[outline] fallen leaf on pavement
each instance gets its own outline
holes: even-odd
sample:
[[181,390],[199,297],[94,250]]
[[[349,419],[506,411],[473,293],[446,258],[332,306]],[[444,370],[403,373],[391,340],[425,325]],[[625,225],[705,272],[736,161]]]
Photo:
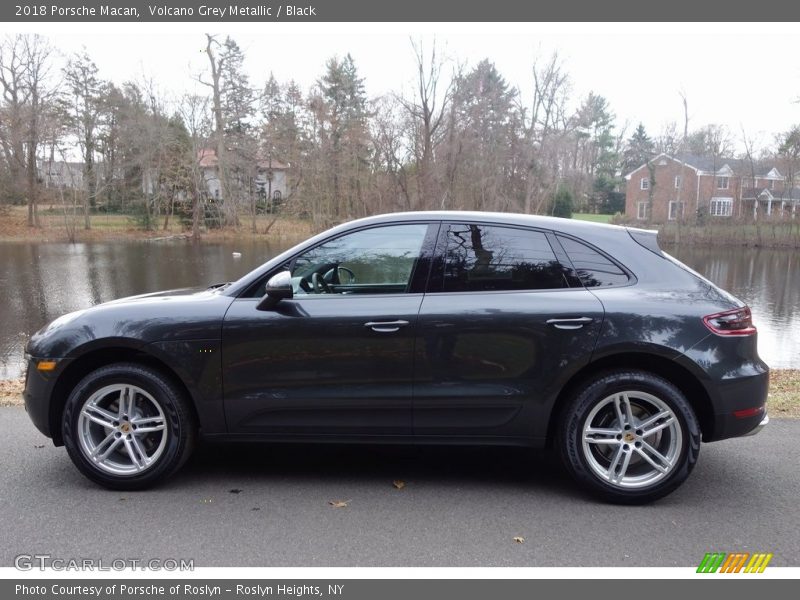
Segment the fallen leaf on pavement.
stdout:
[[347,507],[350,502],[350,500],[331,500],[333,501],[329,501],[329,505],[333,507],[334,508],[343,508]]
[[229,490],[229,493],[234,494],[238,494],[242,492],[243,490],[235,488]]
[[524,537],[519,536],[515,536],[513,539],[515,542],[520,544],[524,543],[525,540]]
[[405,481],[400,480],[397,480],[393,481],[393,485],[397,490],[403,489],[406,485]]

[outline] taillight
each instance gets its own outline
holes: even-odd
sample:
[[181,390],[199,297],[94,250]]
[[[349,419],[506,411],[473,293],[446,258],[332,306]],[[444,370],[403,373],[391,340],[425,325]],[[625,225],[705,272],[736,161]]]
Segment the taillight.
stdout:
[[744,307],[709,315],[703,317],[703,322],[709,330],[716,334],[726,336],[741,336],[752,335],[756,333],[756,327],[753,325],[750,307]]
[[741,419],[750,418],[761,414],[766,409],[762,406],[739,410],[733,412],[734,417]]

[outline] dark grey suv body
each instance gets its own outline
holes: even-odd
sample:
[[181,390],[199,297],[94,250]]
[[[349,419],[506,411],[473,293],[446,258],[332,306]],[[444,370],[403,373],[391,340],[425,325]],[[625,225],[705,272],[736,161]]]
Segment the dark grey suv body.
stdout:
[[87,476],[109,487],[144,487],[175,470],[187,456],[197,432],[215,439],[348,441],[541,445],[554,444],[572,473],[588,487],[613,500],[636,503],[665,495],[686,479],[697,457],[700,439],[707,442],[752,433],[766,422],[768,367],[759,359],[748,307],[659,250],[654,232],[553,218],[494,213],[422,212],[384,215],[344,224],[300,244],[235,282],[214,288],[149,294],[107,303],[56,320],[31,338],[25,400],[32,422],[58,444],[65,443],[74,461]]

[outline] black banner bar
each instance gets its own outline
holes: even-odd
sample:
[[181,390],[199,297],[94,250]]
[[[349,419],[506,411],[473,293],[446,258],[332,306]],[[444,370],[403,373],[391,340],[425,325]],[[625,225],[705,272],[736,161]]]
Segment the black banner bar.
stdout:
[[105,600],[130,600],[144,598],[161,598],[173,600],[271,600],[275,598],[320,598],[328,600],[409,600],[456,598],[460,600],[484,600],[488,598],[590,598],[594,600],[618,600],[622,589],[638,591],[635,595],[652,600],[673,600],[679,597],[723,597],[730,600],[768,595],[778,600],[795,597],[796,582],[791,580],[761,579],[746,577],[730,578],[708,575],[696,579],[646,580],[623,582],[612,580],[339,580],[273,580],[265,579],[243,580],[127,580],[121,579],[5,580],[0,583],[0,597],[5,599],[82,600],[93,598]]
[[642,2],[638,0],[569,0],[556,2],[523,0],[451,0],[447,1],[419,0],[299,0],[295,2],[239,0],[228,2],[220,0],[124,0],[96,1],[56,0],[29,2],[12,0],[0,3],[0,22],[170,22],[185,21],[208,22],[522,22],[629,22],[652,21],[685,22],[765,22],[776,21],[787,22],[800,20],[800,3],[783,0],[761,0],[756,3],[737,3],[720,1],[674,0],[667,2]]

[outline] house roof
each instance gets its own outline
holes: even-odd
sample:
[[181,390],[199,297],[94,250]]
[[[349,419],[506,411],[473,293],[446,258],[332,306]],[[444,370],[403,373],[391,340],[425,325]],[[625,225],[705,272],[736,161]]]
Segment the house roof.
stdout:
[[790,200],[795,201],[800,200],[800,188],[796,187],[779,191],[765,189],[764,191],[775,200]]
[[757,197],[762,198],[771,199],[775,201],[787,200],[796,201],[800,200],[800,188],[796,187],[779,190],[771,190],[767,188],[749,188],[742,191],[742,198],[748,200],[752,200]]
[[701,156],[688,153],[680,153],[675,155],[675,158],[702,171],[709,172],[717,172],[727,165],[734,171],[738,171],[742,165],[743,161],[736,159],[720,157],[713,157]]
[[[652,163],[664,158],[682,163],[698,172],[727,174],[724,172],[729,169],[732,174],[748,177],[754,172],[749,160],[723,157],[712,157],[702,156],[690,153],[677,153],[673,155],[662,153],[625,175],[626,180],[635,172],[648,164]],[[755,176],[759,178],[784,178],[773,164],[767,163],[755,164]]]
[[58,160],[50,161],[49,159],[45,160],[39,159],[37,162],[37,166],[39,169],[50,168],[55,168],[64,169],[64,167],[81,169],[85,166],[83,162],[75,161],[62,161]]
[[[198,163],[201,168],[213,168],[218,166],[218,160],[216,150],[212,148],[203,148],[198,151]],[[264,157],[259,155],[257,158],[257,164],[260,169],[285,170],[289,169],[289,165],[274,158]]]

